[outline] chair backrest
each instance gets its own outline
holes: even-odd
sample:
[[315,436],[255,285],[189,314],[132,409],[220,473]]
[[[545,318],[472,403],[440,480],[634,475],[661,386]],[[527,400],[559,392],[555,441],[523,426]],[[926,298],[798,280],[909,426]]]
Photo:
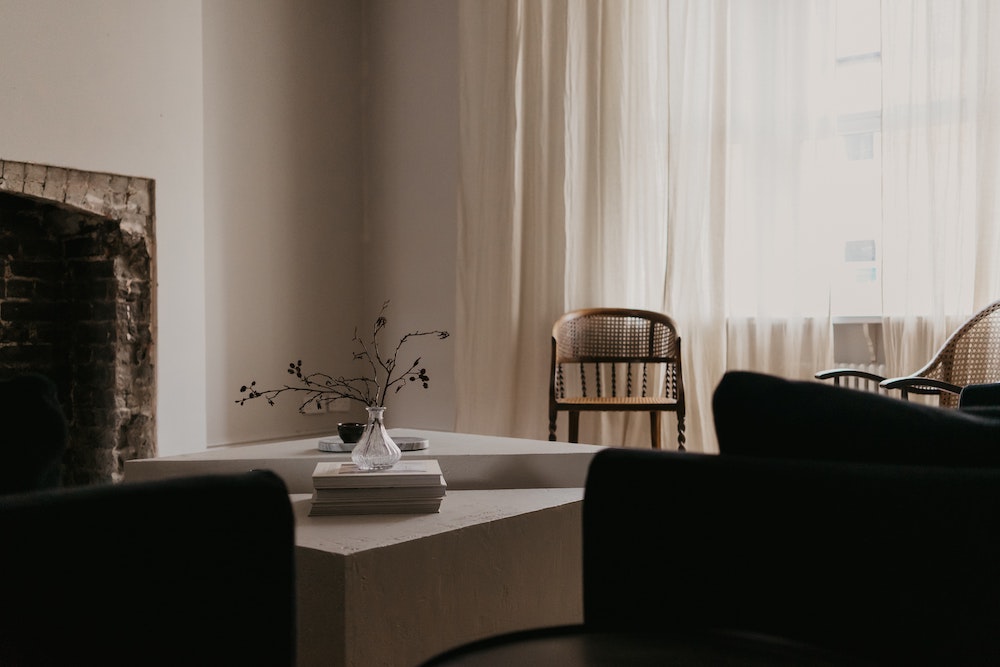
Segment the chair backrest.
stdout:
[[583,509],[583,567],[584,623],[596,630],[724,629],[782,637],[865,659],[902,664],[966,664],[1000,649],[1000,469],[927,467],[805,461],[609,448],[595,455],[587,477]]
[[570,396],[607,397],[626,396],[665,396],[678,399],[683,393],[680,341],[675,321],[666,314],[642,310],[619,308],[591,308],[567,312],[557,320],[552,329],[551,393],[560,399]]
[[293,513],[284,483],[273,472],[255,472],[79,487],[6,496],[0,499],[0,660],[2,665],[233,665],[294,666],[296,641]]
[[[985,307],[952,333],[930,361],[913,375],[917,377],[939,380],[963,387],[968,385],[1000,382],[1000,299]],[[943,392],[940,396],[941,406],[956,407],[960,396]]]

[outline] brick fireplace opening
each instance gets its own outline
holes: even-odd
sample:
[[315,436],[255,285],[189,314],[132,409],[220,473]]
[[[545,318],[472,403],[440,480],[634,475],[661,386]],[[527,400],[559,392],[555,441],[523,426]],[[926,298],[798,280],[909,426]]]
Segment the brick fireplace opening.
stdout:
[[30,372],[44,374],[56,383],[69,428],[69,444],[63,463],[63,484],[69,486],[122,481],[125,460],[155,456],[155,288],[154,183],[151,179],[0,160],[0,379]]

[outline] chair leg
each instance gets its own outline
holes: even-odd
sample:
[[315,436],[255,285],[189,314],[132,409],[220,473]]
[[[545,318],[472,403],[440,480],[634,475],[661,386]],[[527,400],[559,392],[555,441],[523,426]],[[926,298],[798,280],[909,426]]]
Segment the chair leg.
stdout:
[[568,441],[572,443],[578,443],[579,421],[580,412],[576,411],[571,411],[568,413],[569,421],[569,437]]
[[657,411],[650,411],[650,424],[651,446],[654,449],[661,449],[661,413]]
[[548,441],[556,441],[557,421],[557,411],[550,408],[549,415],[549,430]]
[[685,442],[686,442],[685,429],[685,414],[683,410],[681,410],[676,413],[677,419],[678,439],[678,451],[686,451]]

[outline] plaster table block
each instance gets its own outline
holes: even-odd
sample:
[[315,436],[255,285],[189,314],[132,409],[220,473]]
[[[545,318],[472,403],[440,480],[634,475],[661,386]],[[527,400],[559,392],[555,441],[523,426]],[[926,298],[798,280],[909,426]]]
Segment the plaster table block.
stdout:
[[350,461],[350,454],[319,451],[319,436],[287,441],[217,447],[198,453],[125,462],[126,482],[177,476],[269,469],[281,476],[290,491],[296,518],[299,667],[315,665],[353,667],[409,667],[451,647],[494,634],[528,628],[582,622],[582,499],[590,460],[602,446],[408,429],[391,429],[391,435],[427,438],[428,449],[403,453],[403,459],[438,459],[448,488],[438,514],[329,516],[308,517],[313,488],[311,475],[318,461]]
[[490,635],[521,629],[582,622],[582,488],[447,491],[439,513],[418,515],[379,515],[308,517],[311,495],[292,495],[296,519],[296,550],[298,585],[299,665],[362,667],[415,665],[448,648]]

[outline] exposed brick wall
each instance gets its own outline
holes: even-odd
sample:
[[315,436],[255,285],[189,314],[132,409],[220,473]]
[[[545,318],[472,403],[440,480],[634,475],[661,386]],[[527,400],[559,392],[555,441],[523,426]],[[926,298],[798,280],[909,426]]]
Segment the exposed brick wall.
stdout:
[[155,290],[153,184],[151,180],[0,160],[0,377],[31,371],[43,373],[55,380],[70,426],[70,446],[65,459],[63,479],[66,486],[121,481],[125,459],[155,456]]

